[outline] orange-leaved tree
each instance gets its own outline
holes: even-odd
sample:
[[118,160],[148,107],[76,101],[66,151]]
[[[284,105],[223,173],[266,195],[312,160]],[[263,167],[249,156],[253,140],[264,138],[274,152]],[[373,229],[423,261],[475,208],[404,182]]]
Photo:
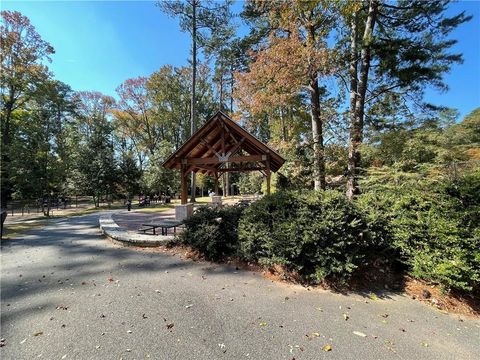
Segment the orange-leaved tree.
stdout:
[[[321,115],[321,96],[323,90],[319,84],[321,78],[330,75],[334,69],[334,54],[327,46],[326,39],[330,32],[335,20],[333,9],[322,2],[290,1],[292,2],[275,2],[264,16],[266,16],[271,28],[267,41],[252,53],[252,62],[248,72],[236,73],[237,84],[236,95],[239,110],[254,115],[264,114],[268,116],[274,113],[279,115],[282,133],[286,141],[289,127],[285,120],[287,111],[296,103],[310,111],[311,133],[310,139],[314,154],[313,177],[315,189],[325,189],[324,134],[324,119]],[[298,126],[293,122],[292,127]],[[262,6],[261,1],[257,6]]]

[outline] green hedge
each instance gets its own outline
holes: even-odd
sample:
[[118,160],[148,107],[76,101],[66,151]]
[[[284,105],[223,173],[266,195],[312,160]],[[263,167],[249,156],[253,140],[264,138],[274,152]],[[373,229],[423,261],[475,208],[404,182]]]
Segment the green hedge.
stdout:
[[377,260],[393,263],[401,263],[413,277],[441,284],[445,289],[456,289],[473,292],[480,291],[480,171],[476,170],[454,181],[432,182],[424,183],[416,181],[407,186],[391,186],[373,187],[353,201],[348,200],[342,193],[335,191],[313,192],[299,192],[280,191],[255,202],[247,208],[241,207],[226,207],[219,209],[203,208],[186,221],[186,229],[180,237],[181,241],[201,251],[207,259],[215,260],[227,256],[235,255],[245,260],[258,262],[268,265],[278,264],[298,273],[306,282],[316,282],[324,280],[345,281],[359,268],[368,266]]
[[414,277],[441,284],[445,289],[458,289],[466,291],[477,291],[480,287],[480,171],[467,174],[455,181],[444,181],[436,186],[425,186],[421,183],[413,184],[409,188],[386,189],[368,192],[361,195],[357,202],[367,218],[372,232],[386,240],[390,237],[390,242],[393,248],[399,251],[398,260],[407,265],[409,273]]
[[285,265],[288,269],[298,272],[306,281],[315,282],[327,280],[345,281],[360,266],[368,265],[386,251],[388,246],[383,240],[369,235],[367,222],[356,206],[342,194],[336,191],[294,193],[284,192],[273,194],[251,205],[245,212],[240,221],[239,232],[241,255],[246,259],[268,264],[275,263]]
[[185,229],[179,237],[179,241],[190,246],[195,249],[199,250],[208,260],[219,260],[226,256],[236,254],[238,247],[238,233],[237,229],[240,216],[245,208],[243,205],[230,206],[215,208],[205,206],[198,209],[195,214],[185,220]]

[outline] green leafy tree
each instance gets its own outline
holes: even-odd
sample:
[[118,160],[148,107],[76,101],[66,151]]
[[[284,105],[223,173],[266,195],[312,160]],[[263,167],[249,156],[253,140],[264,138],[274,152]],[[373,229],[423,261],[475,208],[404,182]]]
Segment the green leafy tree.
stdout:
[[134,194],[139,194],[140,190],[140,183],[142,175],[142,172],[138,165],[132,152],[130,151],[125,151],[120,155],[120,159],[118,161],[118,177],[116,181],[118,189],[127,199],[131,198]]
[[10,162],[13,155],[10,148],[12,142],[16,135],[16,126],[14,122],[24,120],[23,116],[16,116],[35,91],[38,84],[43,82],[48,76],[48,68],[43,64],[43,60],[50,60],[49,56],[54,53],[53,47],[41,38],[28,18],[16,11],[1,11],[2,22],[0,26],[0,50],[1,69],[0,74],[1,110],[0,114],[1,126],[1,158],[2,162],[1,173],[1,206],[5,207],[12,190],[12,185],[9,179]]
[[95,206],[99,206],[102,196],[107,196],[115,193],[118,176],[113,141],[113,127],[108,114],[114,103],[113,98],[103,95],[98,92],[78,92],[77,97],[79,111],[79,115],[76,120],[76,141],[72,141],[71,146],[71,150],[75,155],[75,169],[72,175],[76,188],[80,193],[93,196]]
[[180,186],[180,180],[173,170],[167,169],[162,166],[163,163],[173,150],[172,146],[165,142],[158,152],[151,159],[150,164],[143,177],[143,186],[146,191],[150,193],[157,193],[172,194],[177,193]]
[[443,0],[427,2],[416,0],[406,0],[395,3],[378,0],[371,0],[363,2],[349,1],[344,8],[346,35],[349,52],[348,72],[350,96],[350,139],[347,192],[349,198],[359,193],[358,178],[360,174],[361,155],[360,148],[363,141],[365,117],[369,105],[393,94],[407,107],[422,103],[422,97],[425,87],[429,85],[444,90],[446,86],[443,80],[443,75],[450,70],[453,65],[462,61],[462,54],[455,54],[450,51],[456,40],[449,38],[449,34],[457,27],[471,18],[463,12],[453,16],[447,16],[446,12],[449,2]]
[[335,25],[336,15],[334,4],[319,2],[306,2],[298,1],[265,3],[256,0],[250,7],[258,16],[264,17],[263,24],[269,31],[261,31],[268,36],[261,42],[253,56],[248,72],[239,73],[237,91],[239,106],[241,110],[267,118],[275,114],[281,129],[280,135],[288,142],[288,128],[304,128],[305,112],[310,115],[310,131],[307,136],[313,152],[312,175],[315,189],[324,189],[326,185],[325,176],[325,153],[324,149],[327,118],[323,112],[328,99],[326,88],[321,85],[321,80],[332,73],[335,57],[332,51],[328,49],[326,40]]

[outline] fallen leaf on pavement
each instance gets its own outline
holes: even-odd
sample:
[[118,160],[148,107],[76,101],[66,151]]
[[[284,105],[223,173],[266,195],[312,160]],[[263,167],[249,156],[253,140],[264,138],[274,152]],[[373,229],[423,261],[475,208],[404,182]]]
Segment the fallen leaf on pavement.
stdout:
[[395,344],[393,341],[389,340],[385,340],[384,342],[388,350],[392,351],[392,352],[396,353]]
[[323,351],[328,352],[332,350],[332,346],[328,344],[326,346],[325,344],[322,348]]
[[361,337],[366,337],[367,335],[359,331],[353,331],[353,335],[354,334]]
[[375,301],[379,299],[377,295],[373,293],[370,293],[369,296],[370,299]]
[[38,336],[43,335],[43,331],[39,331],[37,332],[36,332],[32,335],[34,336]]
[[265,322],[261,322],[260,321],[259,326],[263,327],[267,326],[267,323]]
[[346,322],[349,318],[349,317],[345,312],[343,315],[343,317],[345,320]]

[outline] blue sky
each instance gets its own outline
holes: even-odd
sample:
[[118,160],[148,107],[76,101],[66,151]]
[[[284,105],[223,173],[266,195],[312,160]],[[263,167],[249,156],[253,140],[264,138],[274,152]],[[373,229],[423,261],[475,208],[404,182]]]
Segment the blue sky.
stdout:
[[[75,90],[95,90],[114,96],[116,87],[126,79],[139,76],[147,76],[165,64],[171,64],[177,66],[187,65],[190,49],[190,40],[187,34],[180,32],[177,21],[166,16],[155,6],[153,1],[2,1],[1,6],[2,10],[16,10],[28,16],[40,35],[54,46],[56,53],[52,58],[53,62],[49,65],[56,78],[70,85]],[[460,40],[452,51],[464,53],[464,64],[456,66],[445,78],[450,90],[443,94],[431,89],[427,89],[426,100],[438,105],[443,105],[459,109],[462,116],[480,105],[480,1],[461,1],[451,5],[451,14],[465,9],[468,14],[474,15],[474,19],[455,30],[452,37]],[[237,11],[242,7],[241,2],[237,2],[233,9]]]

